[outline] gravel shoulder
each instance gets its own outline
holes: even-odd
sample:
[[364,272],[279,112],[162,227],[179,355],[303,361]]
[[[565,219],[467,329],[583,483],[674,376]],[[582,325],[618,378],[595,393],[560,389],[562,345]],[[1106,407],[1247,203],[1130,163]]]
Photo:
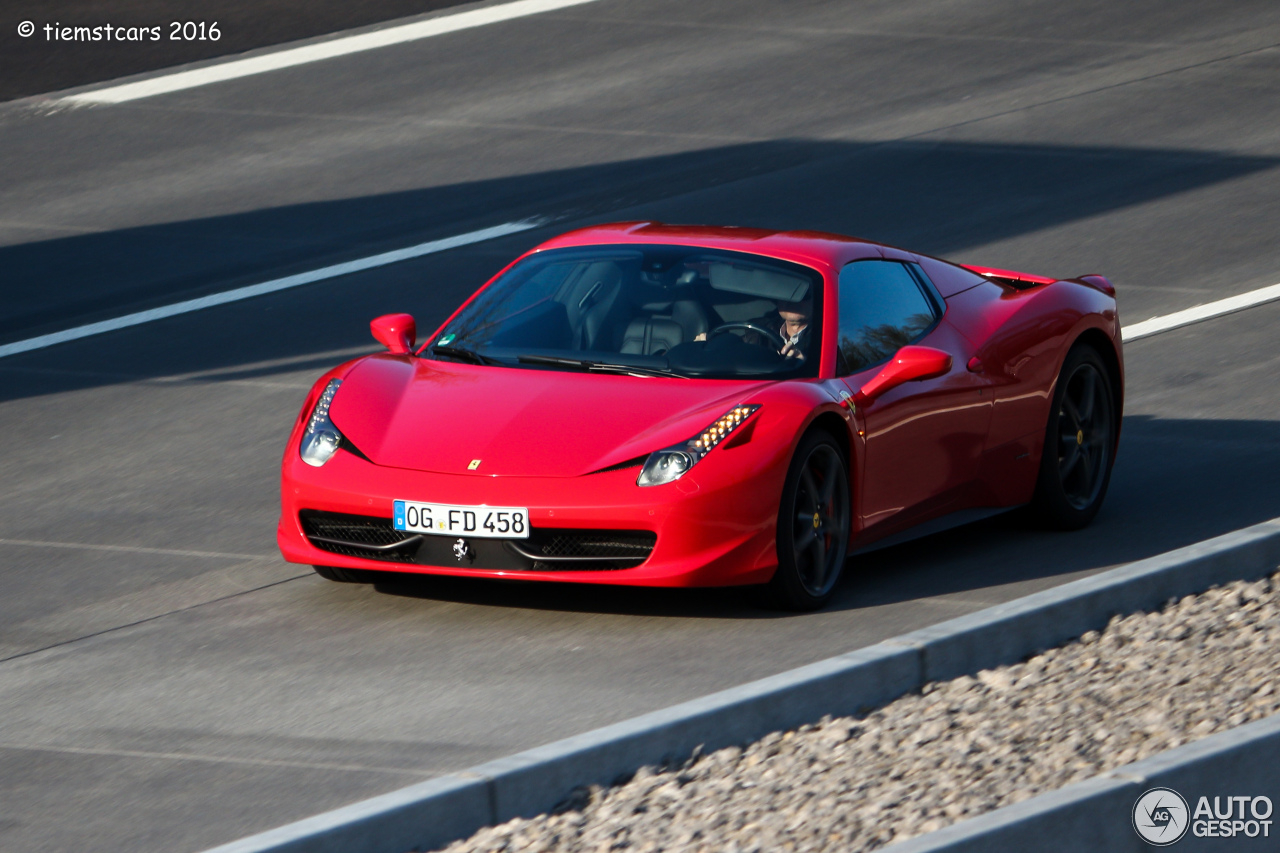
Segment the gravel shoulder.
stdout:
[[793,731],[774,733],[744,748],[726,748],[671,768],[643,767],[624,785],[577,790],[557,813],[487,828],[446,848],[449,853],[512,851],[741,851],[873,850],[1041,794],[1280,711],[1280,575],[1258,581],[1235,583],[1168,603],[1160,612],[1115,617],[1106,628],[1017,664],[928,685],[863,717],[828,718]]

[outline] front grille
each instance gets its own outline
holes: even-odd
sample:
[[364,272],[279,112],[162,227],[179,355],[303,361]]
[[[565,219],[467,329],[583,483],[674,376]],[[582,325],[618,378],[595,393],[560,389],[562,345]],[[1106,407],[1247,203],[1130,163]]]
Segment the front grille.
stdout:
[[413,562],[413,554],[422,536],[395,530],[389,519],[303,510],[299,515],[303,530],[311,544],[322,550],[346,556],[393,562]]
[[648,557],[656,542],[656,534],[649,531],[569,530],[540,529],[532,531],[529,549],[542,558],[603,558],[643,560]]
[[302,510],[299,516],[305,535],[316,548],[335,554],[391,562],[484,569],[551,571],[610,570],[635,567],[648,558],[656,543],[656,534],[650,531],[549,528],[532,528],[528,540],[468,539],[475,556],[470,562],[460,563],[452,554],[453,537],[418,534],[395,530],[390,519],[385,518]]
[[383,546],[401,542],[415,535],[394,529],[390,519],[351,515],[325,514],[303,511],[300,515],[304,530],[308,537],[317,536],[359,544]]
[[533,560],[532,569],[545,571],[582,570],[608,570],[635,567],[647,559],[656,543],[656,535],[652,531],[534,528],[528,540],[516,540],[508,542],[507,547],[523,557]]

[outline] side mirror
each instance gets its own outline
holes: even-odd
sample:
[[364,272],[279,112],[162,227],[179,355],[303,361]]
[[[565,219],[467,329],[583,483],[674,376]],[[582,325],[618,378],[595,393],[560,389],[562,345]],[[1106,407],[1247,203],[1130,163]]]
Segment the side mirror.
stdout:
[[951,371],[952,357],[948,353],[931,347],[909,345],[901,348],[876,376],[864,384],[854,397],[856,403],[863,406],[892,389],[907,382],[935,378]]
[[380,316],[371,321],[370,326],[373,337],[385,346],[394,354],[406,354],[413,350],[416,339],[416,324],[412,315],[401,313]]

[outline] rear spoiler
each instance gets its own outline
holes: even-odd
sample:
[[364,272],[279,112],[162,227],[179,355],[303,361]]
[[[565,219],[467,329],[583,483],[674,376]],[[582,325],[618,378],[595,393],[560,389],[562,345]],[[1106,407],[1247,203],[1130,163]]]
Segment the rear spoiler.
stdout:
[[[1016,271],[965,264],[961,266],[999,284],[1019,290],[1025,290],[1052,283],[1057,279]],[[1088,274],[1068,280],[1091,287],[1113,297],[1116,291],[1114,286],[1106,277],[1096,274]]]

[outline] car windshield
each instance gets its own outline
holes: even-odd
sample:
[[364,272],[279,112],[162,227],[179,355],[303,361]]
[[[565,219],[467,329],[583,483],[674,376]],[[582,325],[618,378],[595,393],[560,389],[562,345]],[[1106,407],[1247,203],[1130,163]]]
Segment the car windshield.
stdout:
[[491,284],[456,316],[422,354],[431,358],[534,368],[714,378],[786,378],[817,375],[822,277],[812,268],[750,254],[681,246],[628,245],[579,247],[549,250],[528,256]]

